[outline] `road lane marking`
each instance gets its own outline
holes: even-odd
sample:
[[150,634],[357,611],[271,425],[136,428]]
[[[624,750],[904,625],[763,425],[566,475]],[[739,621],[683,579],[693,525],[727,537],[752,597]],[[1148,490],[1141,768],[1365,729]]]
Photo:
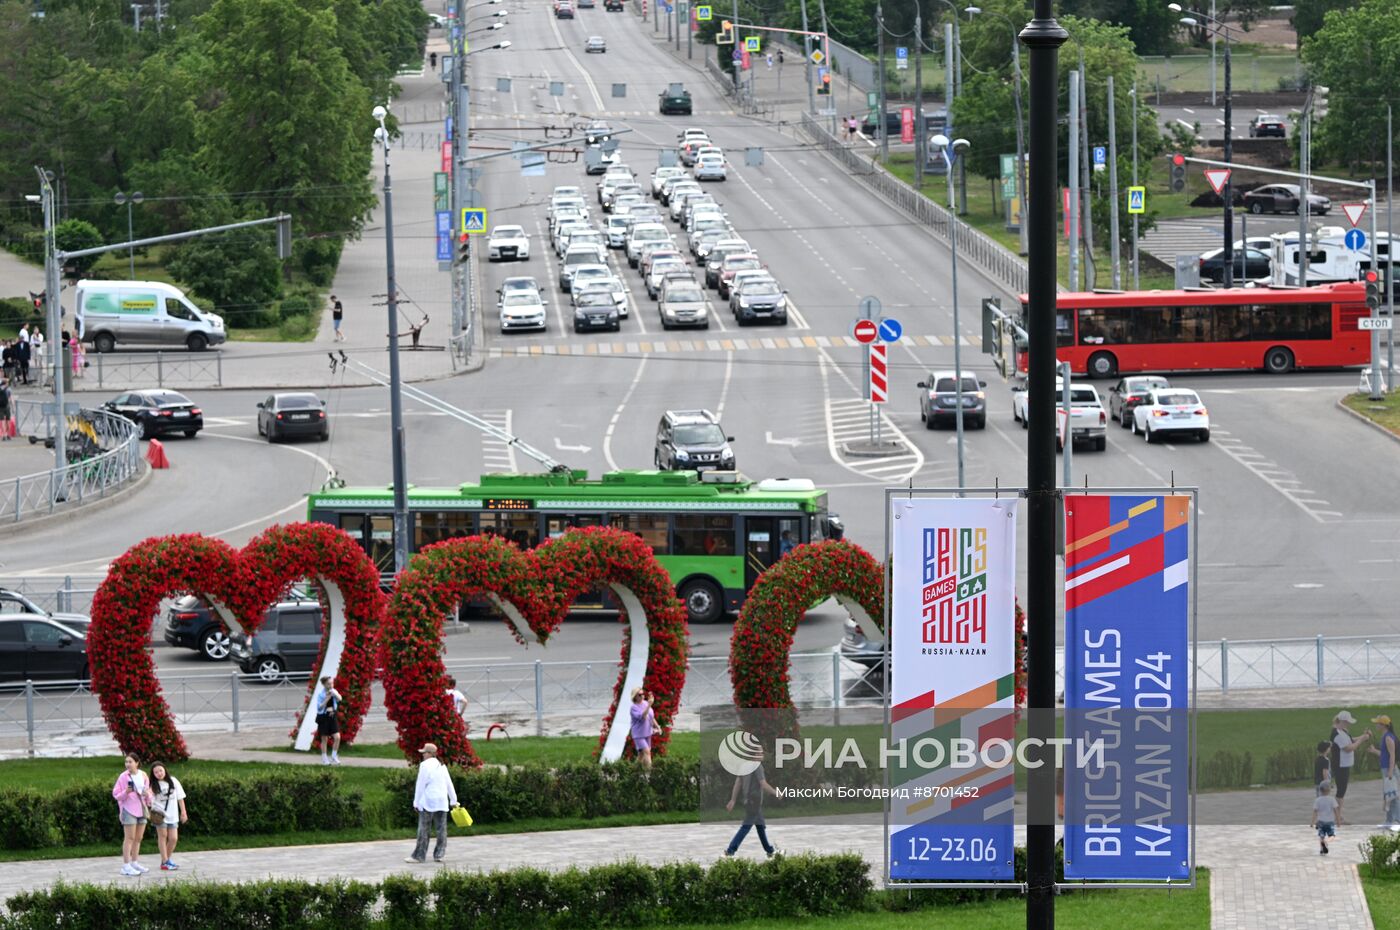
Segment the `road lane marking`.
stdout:
[[621,401],[615,410],[606,429],[603,445],[603,451],[605,459],[612,470],[617,471],[621,470],[612,454],[611,443],[618,422],[625,408],[643,377],[647,365],[648,357],[642,356],[633,378]]

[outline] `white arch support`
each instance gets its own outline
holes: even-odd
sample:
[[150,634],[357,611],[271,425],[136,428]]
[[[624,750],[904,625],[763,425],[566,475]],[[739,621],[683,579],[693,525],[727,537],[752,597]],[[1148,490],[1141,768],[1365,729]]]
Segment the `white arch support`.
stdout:
[[646,613],[639,600],[629,587],[613,583],[610,588],[622,603],[629,621],[630,635],[630,648],[625,679],[618,697],[618,704],[599,760],[605,765],[620,760],[630,734],[630,697],[633,691],[643,685],[649,658],[649,631]]
[[311,691],[303,707],[303,711],[294,746],[297,751],[310,751],[316,730],[316,721],[312,703],[318,692],[320,678],[330,674],[333,678],[337,675],[344,650],[346,635],[346,625],[343,595],[337,585],[318,575],[317,580],[324,589],[328,608],[329,634],[321,667],[316,674],[317,685]]

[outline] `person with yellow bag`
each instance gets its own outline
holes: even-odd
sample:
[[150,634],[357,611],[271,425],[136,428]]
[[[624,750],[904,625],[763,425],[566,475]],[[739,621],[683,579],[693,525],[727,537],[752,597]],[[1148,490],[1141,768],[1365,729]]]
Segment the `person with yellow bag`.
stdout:
[[445,858],[449,809],[458,807],[458,800],[449,770],[438,758],[438,747],[432,743],[427,743],[419,750],[423,758],[419,766],[413,806],[418,815],[417,841],[413,853],[404,860],[410,863],[425,863],[431,830],[437,836],[433,853],[434,862],[442,863]]

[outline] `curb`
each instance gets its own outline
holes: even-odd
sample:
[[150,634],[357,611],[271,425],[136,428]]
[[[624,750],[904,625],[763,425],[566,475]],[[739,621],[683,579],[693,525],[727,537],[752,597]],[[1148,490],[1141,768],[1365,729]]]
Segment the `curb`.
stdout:
[[1377,431],[1395,443],[1400,443],[1400,435],[1379,424],[1362,414],[1346,406],[1343,399],[1339,399],[1336,403],[1337,408],[1360,422]]
[[140,475],[113,493],[96,499],[32,518],[23,517],[14,525],[26,528],[35,526],[54,520],[66,518],[80,513],[86,515],[109,508],[144,486],[152,478],[153,470],[143,457]]

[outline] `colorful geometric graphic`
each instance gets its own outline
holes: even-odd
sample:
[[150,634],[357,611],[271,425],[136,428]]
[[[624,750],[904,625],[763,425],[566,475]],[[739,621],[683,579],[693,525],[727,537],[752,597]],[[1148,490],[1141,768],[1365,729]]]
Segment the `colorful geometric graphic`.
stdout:
[[1113,880],[1189,880],[1190,792],[1188,679],[1190,546],[1188,496],[1071,496],[1066,499],[1066,684],[1065,735],[1081,746],[1101,746],[1098,757],[1065,756],[1065,878]]

